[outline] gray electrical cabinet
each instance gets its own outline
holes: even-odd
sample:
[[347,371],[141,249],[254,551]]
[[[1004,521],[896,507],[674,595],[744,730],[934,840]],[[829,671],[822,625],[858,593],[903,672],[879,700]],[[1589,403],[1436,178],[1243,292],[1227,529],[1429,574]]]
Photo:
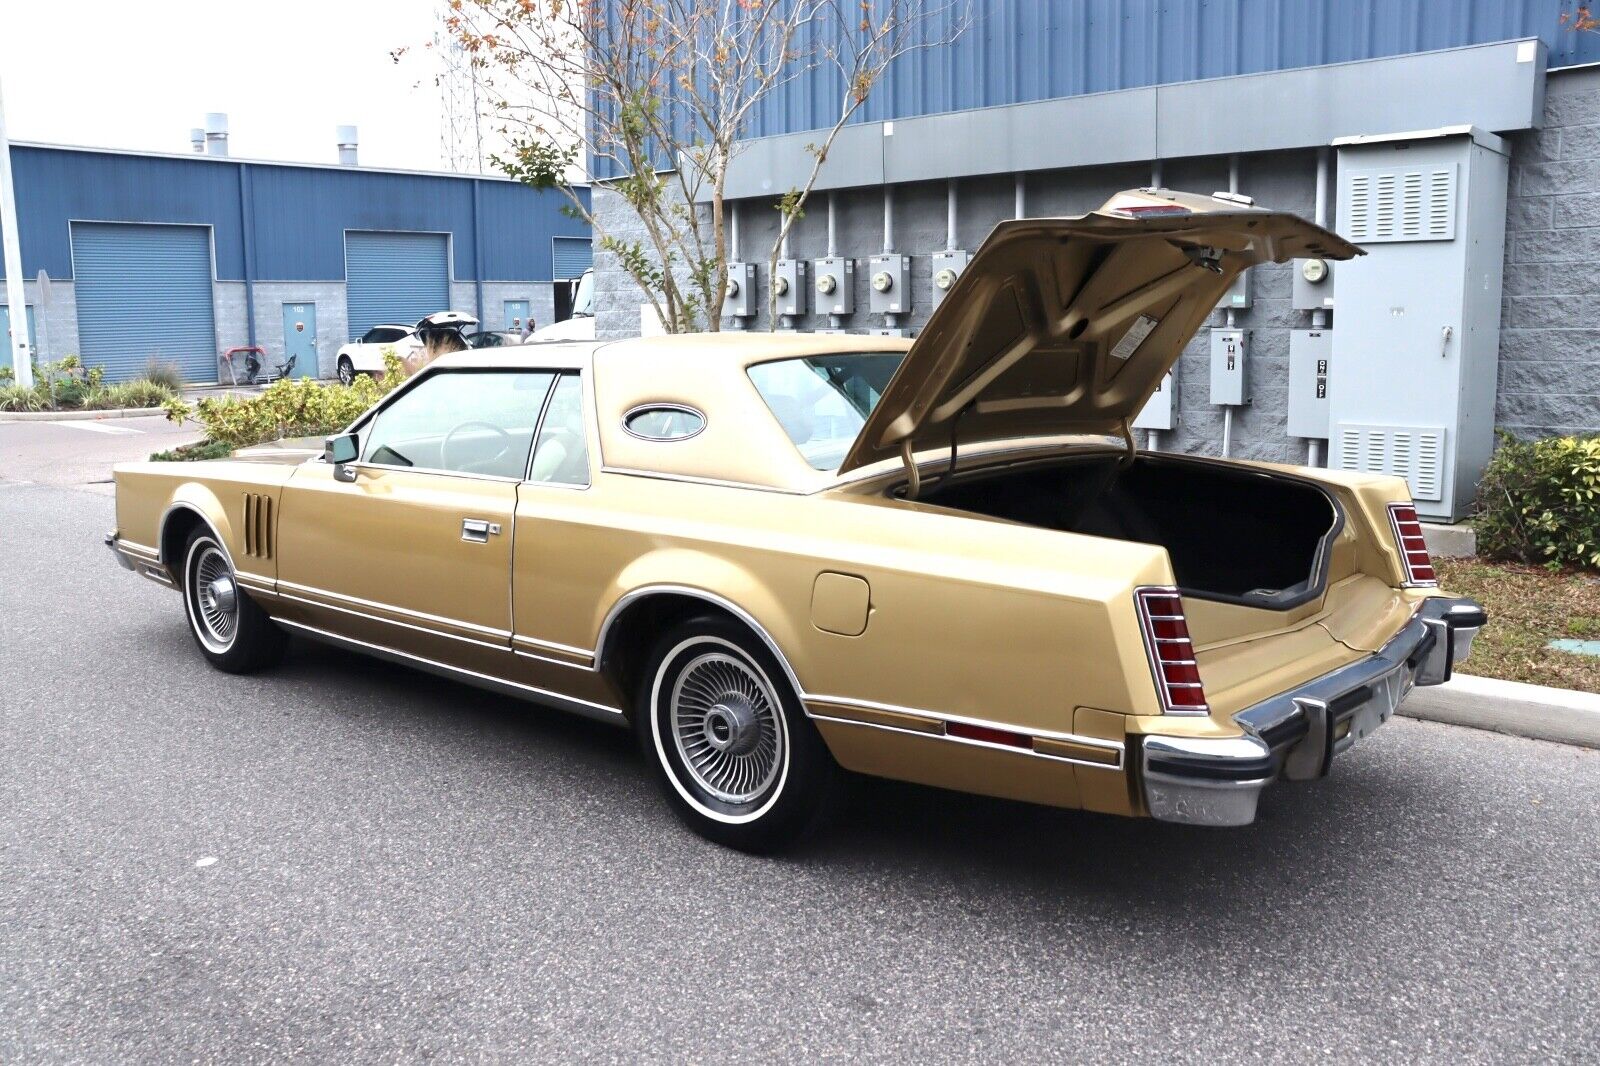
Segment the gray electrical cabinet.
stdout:
[[777,295],[777,313],[782,316],[802,316],[806,314],[808,281],[808,263],[801,260],[781,259],[776,262],[776,269],[772,279],[772,284]]
[[1509,151],[1502,138],[1465,126],[1415,133],[1338,139],[1338,231],[1369,254],[1340,264],[1338,323],[1332,346],[1337,372],[1329,381],[1330,467],[1384,473],[1406,478],[1420,515],[1453,522],[1467,511],[1492,449]]
[[869,295],[869,311],[873,313],[901,314],[912,310],[912,295],[910,285],[911,257],[895,254],[882,254],[868,258]]
[[729,263],[727,288],[723,306],[723,316],[733,318],[748,318],[757,315],[756,263]]
[[1329,418],[1328,385],[1333,343],[1332,331],[1324,329],[1291,330],[1289,353],[1289,387],[1287,409],[1287,435],[1297,437],[1321,440],[1329,437]]
[[963,250],[948,250],[933,253],[931,257],[931,275],[932,295],[931,306],[936,308],[942,301],[945,295],[965,268],[970,258],[969,253]]
[[911,335],[910,331],[905,328],[871,328],[865,331],[867,335],[889,337],[906,337]]
[[849,315],[854,313],[854,258],[835,256],[813,260],[814,287],[816,294],[816,314]]
[[1295,259],[1293,263],[1292,296],[1291,305],[1294,310],[1308,311],[1329,310],[1334,307],[1334,271],[1337,264],[1332,261],[1320,259]]
[[1176,390],[1178,378],[1170,369],[1164,376],[1155,391],[1131,423],[1132,429],[1167,431],[1176,427],[1178,407]]
[[1241,406],[1251,403],[1250,396],[1247,355],[1250,335],[1248,330],[1232,329],[1212,329],[1210,336],[1210,403],[1214,405]]
[[1223,295],[1217,306],[1221,309],[1247,310],[1252,306],[1253,290],[1253,270],[1247,269],[1238,274]]

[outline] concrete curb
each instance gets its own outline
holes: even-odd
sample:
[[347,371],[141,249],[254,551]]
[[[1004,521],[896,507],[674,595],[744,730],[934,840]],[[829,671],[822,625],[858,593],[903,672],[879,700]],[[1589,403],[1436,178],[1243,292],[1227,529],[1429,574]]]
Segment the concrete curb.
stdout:
[[158,407],[145,408],[97,410],[79,410],[24,412],[0,412],[0,421],[66,421],[140,417],[164,416],[163,408]]
[[1529,684],[1457,674],[1444,685],[1415,689],[1399,707],[1399,713],[1408,717],[1590,748],[1600,749],[1600,695]]

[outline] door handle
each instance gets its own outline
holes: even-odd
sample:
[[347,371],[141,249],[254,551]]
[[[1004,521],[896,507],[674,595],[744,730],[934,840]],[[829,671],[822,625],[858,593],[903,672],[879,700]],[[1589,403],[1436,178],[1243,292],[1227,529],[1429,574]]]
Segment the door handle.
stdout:
[[487,543],[490,535],[498,535],[501,531],[501,524],[480,519],[466,518],[462,522],[462,540],[471,543]]

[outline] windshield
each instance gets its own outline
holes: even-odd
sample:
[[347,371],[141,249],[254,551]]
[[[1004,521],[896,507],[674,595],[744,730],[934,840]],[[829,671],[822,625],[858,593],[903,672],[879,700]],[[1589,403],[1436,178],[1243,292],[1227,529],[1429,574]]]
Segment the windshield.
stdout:
[[586,270],[581,276],[576,286],[573,298],[572,311],[572,317],[592,317],[594,313],[593,303],[595,286],[593,270]]
[[809,465],[820,471],[836,471],[905,355],[901,352],[829,354],[789,359],[750,366],[748,372],[754,386]]

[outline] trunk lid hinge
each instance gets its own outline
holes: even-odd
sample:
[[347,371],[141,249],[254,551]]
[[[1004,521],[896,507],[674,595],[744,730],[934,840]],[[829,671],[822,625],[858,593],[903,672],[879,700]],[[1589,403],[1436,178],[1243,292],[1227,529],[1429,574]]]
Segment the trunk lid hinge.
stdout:
[[1126,445],[1126,451],[1119,464],[1124,468],[1131,466],[1137,458],[1138,451],[1136,441],[1131,429],[1131,419],[1124,417],[1120,424],[1121,433]]

